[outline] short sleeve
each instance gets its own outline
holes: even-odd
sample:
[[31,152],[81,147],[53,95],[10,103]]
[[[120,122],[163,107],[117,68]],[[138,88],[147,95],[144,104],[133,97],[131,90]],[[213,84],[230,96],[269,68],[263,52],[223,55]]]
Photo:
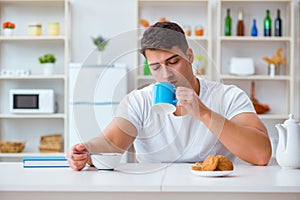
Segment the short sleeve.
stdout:
[[256,113],[256,112],[252,103],[250,99],[244,91],[235,86],[229,85],[231,86],[226,86],[225,93],[225,104],[226,110],[225,114],[227,119],[230,119],[237,115],[241,113],[247,112]]
[[149,110],[151,107],[151,96],[149,96],[150,92],[149,89],[144,89],[140,90],[135,90],[130,93],[127,95],[125,97],[120,103],[117,109],[115,117],[118,117],[123,118],[127,120],[133,124],[139,132],[142,130],[145,119],[149,114]]

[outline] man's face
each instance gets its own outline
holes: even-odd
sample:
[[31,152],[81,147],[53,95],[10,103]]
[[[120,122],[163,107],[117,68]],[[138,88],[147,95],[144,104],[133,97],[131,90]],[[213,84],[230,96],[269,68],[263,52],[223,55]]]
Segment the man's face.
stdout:
[[162,50],[146,50],[145,55],[148,61],[149,65],[152,75],[157,82],[169,82],[175,85],[176,87],[181,86],[190,87],[190,81],[194,76],[192,68],[193,55],[191,49],[187,49],[186,55],[177,47],[173,47],[170,51]]

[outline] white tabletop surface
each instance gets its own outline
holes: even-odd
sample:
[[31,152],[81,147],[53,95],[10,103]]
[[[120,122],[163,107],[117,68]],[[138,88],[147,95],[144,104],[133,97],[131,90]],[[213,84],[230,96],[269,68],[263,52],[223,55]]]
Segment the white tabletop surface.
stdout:
[[160,191],[162,178],[165,172],[165,168],[166,164],[156,164],[140,165],[132,163],[133,164],[126,164],[120,165],[116,171],[108,171],[98,170],[93,167],[88,167],[81,171],[75,171],[70,168],[23,168],[22,163],[11,163],[8,162],[4,163],[0,163],[0,191],[127,191],[131,192],[132,191],[136,192],[141,191]]
[[190,165],[184,164],[176,164],[170,166],[167,170],[162,185],[162,191],[203,192],[279,192],[285,193],[290,192],[295,192],[300,193],[300,169],[281,169],[278,165],[272,164],[268,166],[236,165],[234,171],[226,177],[207,177],[197,176],[191,173],[189,169]]
[[[235,169],[230,175],[222,177],[205,177],[197,176],[190,171],[191,163],[171,164],[139,164],[133,163],[121,164],[116,171],[101,171],[91,167],[87,167],[81,171],[74,171],[70,168],[23,168],[22,163],[4,162],[0,163],[0,196],[14,199],[18,199],[24,197],[23,199],[31,199],[32,195],[43,197],[45,196],[43,192],[50,192],[59,199],[59,194],[62,200],[67,197],[71,199],[80,199],[86,196],[95,197],[101,195],[107,199],[132,198],[137,199],[158,199],[162,198],[167,199],[197,198],[200,196],[206,199],[222,198],[223,199],[239,199],[242,197],[245,199],[275,199],[300,199],[300,169],[282,169],[275,162],[271,163],[267,166],[254,166],[242,163],[235,163]],[[48,199],[52,199],[51,195]]]

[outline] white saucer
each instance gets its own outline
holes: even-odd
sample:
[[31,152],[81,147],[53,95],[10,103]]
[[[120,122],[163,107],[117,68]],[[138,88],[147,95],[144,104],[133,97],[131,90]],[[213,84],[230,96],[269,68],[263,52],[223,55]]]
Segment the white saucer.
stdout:
[[204,171],[190,170],[192,173],[198,176],[209,177],[219,177],[226,176],[232,173],[233,171],[234,170],[224,171]]

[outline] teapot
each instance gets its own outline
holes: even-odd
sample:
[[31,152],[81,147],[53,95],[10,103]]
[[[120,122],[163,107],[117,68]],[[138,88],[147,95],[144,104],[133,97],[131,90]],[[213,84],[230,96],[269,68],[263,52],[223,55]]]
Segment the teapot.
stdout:
[[276,154],[276,159],[278,164],[283,168],[300,168],[300,124],[295,120],[293,114],[289,114],[289,119],[284,122],[284,124],[276,124],[275,126],[277,130],[279,135],[279,139]]

